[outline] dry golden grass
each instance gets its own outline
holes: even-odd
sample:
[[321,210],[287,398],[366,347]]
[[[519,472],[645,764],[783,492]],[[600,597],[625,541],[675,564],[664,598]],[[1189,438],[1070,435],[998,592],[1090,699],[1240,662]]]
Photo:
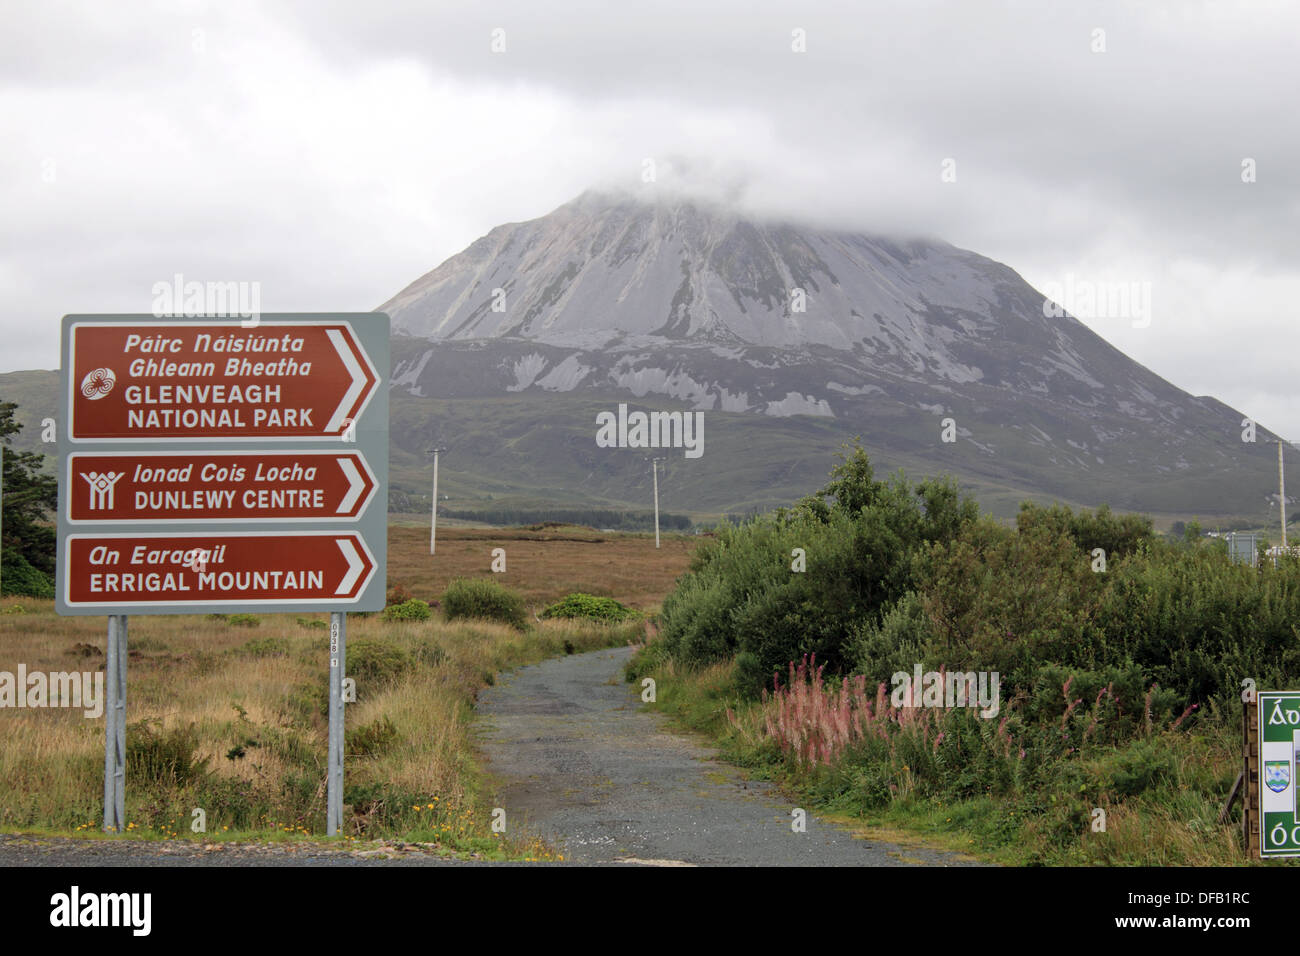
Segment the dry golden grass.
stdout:
[[[257,627],[241,627],[199,616],[133,616],[129,626],[128,721],[136,741],[143,739],[142,720],[164,736],[191,729],[205,771],[189,782],[143,781],[128,768],[127,815],[134,832],[168,837],[189,835],[190,809],[202,805],[208,814],[207,837],[235,832],[322,833],[324,828],[326,629],[303,626],[328,615],[266,615]],[[347,642],[380,641],[407,655],[411,662],[394,680],[373,686],[358,678],[358,702],[346,708],[349,733],[391,722],[397,733],[378,753],[352,754],[346,769],[356,834],[413,834],[454,848],[484,850],[501,844],[488,830],[490,804],[476,762],[469,725],[475,696],[499,671],[564,653],[566,644],[579,651],[640,639],[641,623],[613,628],[576,622],[545,621],[525,632],[491,622],[389,623],[377,615],[349,615]],[[658,553],[644,536],[601,535],[579,529],[542,532],[454,529],[440,535],[437,557],[427,555],[428,537],[418,529],[394,528],[389,541],[389,584],[401,583],[417,596],[436,599],[454,576],[488,576],[491,548],[506,547],[509,571],[492,577],[522,593],[535,610],[575,590],[607,595],[639,608],[654,608],[686,566],[696,538],[666,538]],[[0,828],[94,832],[102,813],[103,719],[86,719],[78,709],[0,710]],[[82,671],[103,669],[106,624],[104,617],[57,617],[50,601],[9,599],[22,613],[0,613],[0,671]],[[546,851],[531,843],[513,843],[513,855],[544,856]],[[257,655],[247,648],[279,641],[284,652]]]

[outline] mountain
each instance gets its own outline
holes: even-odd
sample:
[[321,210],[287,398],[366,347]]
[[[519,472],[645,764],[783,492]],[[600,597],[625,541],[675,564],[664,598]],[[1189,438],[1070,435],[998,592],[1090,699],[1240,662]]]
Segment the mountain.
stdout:
[[[420,442],[465,440],[454,460],[491,475],[500,492],[530,493],[548,485],[551,499],[622,501],[645,453],[596,447],[594,415],[623,401],[642,408],[702,410],[708,427],[705,456],[695,462],[668,461],[693,494],[678,510],[733,510],[779,503],[779,492],[818,485],[838,441],[860,434],[875,460],[919,473],[952,472],[1005,513],[1022,495],[1167,513],[1266,515],[1267,497],[1275,487],[1268,431],[1253,445],[1241,441],[1243,415],[1212,398],[1191,396],[1121,353],[1073,317],[1045,315],[1044,297],[1006,265],[937,240],[891,238],[749,219],[725,208],[694,202],[652,202],[590,191],[538,220],[499,226],[382,304],[394,324],[394,397],[438,413],[409,443],[407,468],[422,471]],[[474,401],[512,408],[513,433],[456,424]],[[789,479],[770,483],[774,468]]]
[[[395,510],[428,510],[429,446],[443,445],[439,491],[459,510],[543,505],[646,510],[653,504],[648,454],[660,455],[660,502],[663,510],[703,515],[773,508],[823,485],[839,444],[860,435],[880,473],[901,467],[915,477],[951,472],[994,513],[1011,516],[1024,497],[1185,517],[1236,516],[1271,525],[1269,498],[1276,492],[1276,454],[1262,426],[1255,445],[1241,441],[1243,414],[1212,398],[1191,396],[1122,354],[1071,316],[1044,316],[1044,297],[1007,266],[939,241],[847,233],[746,217],[724,207],[689,201],[650,201],[590,191],[538,220],[499,226],[380,306],[393,317],[390,476]],[[701,413],[704,454],[692,459],[680,451],[600,447],[597,420],[624,404],[630,409]],[[19,447],[40,447],[41,418],[57,416],[57,372],[0,374],[0,400],[18,400]]]

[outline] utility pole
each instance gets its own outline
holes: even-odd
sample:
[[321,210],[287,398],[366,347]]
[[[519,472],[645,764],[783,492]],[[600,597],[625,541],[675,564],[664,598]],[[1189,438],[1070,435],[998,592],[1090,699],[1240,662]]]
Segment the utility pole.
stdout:
[[661,456],[649,459],[652,465],[653,482],[655,535],[655,545],[656,549],[660,549],[659,512],[658,490],[657,475],[657,463],[667,460]]
[[436,544],[436,519],[438,496],[438,470],[439,454],[447,449],[441,446],[435,446],[426,451],[433,456],[433,468],[431,518],[430,555],[434,555]]
[[1279,500],[1279,504],[1281,527],[1281,544],[1284,554],[1287,553],[1287,524],[1283,453],[1283,441],[1279,438],[1278,443]]

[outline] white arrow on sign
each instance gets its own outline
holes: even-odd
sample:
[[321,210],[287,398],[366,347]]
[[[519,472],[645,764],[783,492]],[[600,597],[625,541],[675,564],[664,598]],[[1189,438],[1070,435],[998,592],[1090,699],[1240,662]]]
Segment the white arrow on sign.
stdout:
[[350,457],[341,457],[336,460],[350,484],[349,490],[336,510],[336,514],[348,512],[358,499],[366,483]]
[[327,335],[334,346],[352,379],[350,386],[326,427],[326,432],[333,432],[341,429],[349,411],[364,388],[366,381],[365,374],[345,340],[342,332],[337,329],[326,329]]
[[336,590],[334,594],[347,594],[360,576],[365,564],[350,538],[337,538],[336,541],[349,565],[349,569]]

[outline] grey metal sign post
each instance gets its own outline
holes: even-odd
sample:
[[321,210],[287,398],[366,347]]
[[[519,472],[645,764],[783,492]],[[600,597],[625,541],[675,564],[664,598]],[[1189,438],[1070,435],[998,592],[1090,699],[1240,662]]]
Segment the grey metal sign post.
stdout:
[[127,614],[193,614],[239,610],[331,613],[327,831],[335,836],[342,828],[346,611],[381,611],[386,591],[389,317],[381,313],[265,314],[250,326],[237,317],[69,316],[63,317],[56,612],[77,615],[107,614],[104,830],[125,831]]
[[337,836],[342,822],[344,749],[345,733],[343,683],[346,664],[346,614],[335,612],[331,614],[330,629],[329,724],[327,783],[327,836]]
[[121,833],[125,831],[125,727],[127,652],[127,615],[109,615],[106,654],[105,761],[103,831]]

